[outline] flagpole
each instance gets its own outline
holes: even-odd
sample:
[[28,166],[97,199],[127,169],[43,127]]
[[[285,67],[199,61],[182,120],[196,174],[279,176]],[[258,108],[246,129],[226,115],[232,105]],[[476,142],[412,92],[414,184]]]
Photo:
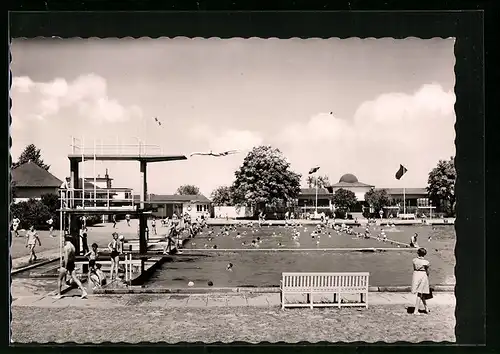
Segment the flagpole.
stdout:
[[405,191],[405,187],[403,187],[403,191],[404,207],[404,211],[403,213],[405,216],[406,212],[406,202]]
[[315,204],[315,213],[317,216],[318,212],[317,208],[318,204],[318,181],[317,176],[315,179],[316,183],[316,187]]

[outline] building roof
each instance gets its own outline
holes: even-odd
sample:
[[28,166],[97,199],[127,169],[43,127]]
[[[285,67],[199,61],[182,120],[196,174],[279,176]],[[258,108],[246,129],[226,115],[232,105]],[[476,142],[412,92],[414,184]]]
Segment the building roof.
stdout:
[[333,191],[333,188],[344,188],[355,187],[375,187],[372,185],[366,184],[361,182],[360,183],[358,179],[355,175],[348,173],[346,174],[345,174],[340,178],[338,183],[334,184],[329,187],[329,190]]
[[372,185],[367,184],[357,181],[359,182],[340,182],[335,184],[330,187],[332,188],[337,188],[362,187],[375,187]]
[[[428,195],[427,189],[425,188],[405,188],[405,191],[404,191],[406,195]],[[376,188],[376,190],[380,190],[385,189],[389,195],[403,195],[403,188]]]
[[339,183],[345,182],[346,183],[355,183],[359,182],[356,176],[352,174],[348,173],[346,174],[345,174],[339,179]]
[[[298,195],[316,195],[316,188],[301,188],[300,194]],[[318,188],[318,195],[328,195],[330,194],[328,190],[325,188]]]
[[50,173],[33,162],[30,161],[15,168],[11,171],[12,181],[15,183],[16,187],[35,187],[58,188],[62,185],[63,181],[62,181]]
[[[211,201],[203,195],[165,195],[149,194],[149,202],[159,202],[159,203],[163,202],[167,203],[178,202],[195,202],[210,203]],[[140,195],[134,195],[134,200],[140,200]]]

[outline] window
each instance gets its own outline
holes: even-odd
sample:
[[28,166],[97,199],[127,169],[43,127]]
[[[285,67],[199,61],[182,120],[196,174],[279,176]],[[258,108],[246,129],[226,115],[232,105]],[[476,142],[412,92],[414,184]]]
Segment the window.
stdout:
[[196,208],[197,212],[201,212],[202,210],[202,205],[196,205]]
[[417,206],[420,207],[428,207],[429,205],[429,199],[427,198],[418,198],[417,201]]
[[208,211],[208,205],[204,204],[206,205],[203,205],[203,211],[206,212]]

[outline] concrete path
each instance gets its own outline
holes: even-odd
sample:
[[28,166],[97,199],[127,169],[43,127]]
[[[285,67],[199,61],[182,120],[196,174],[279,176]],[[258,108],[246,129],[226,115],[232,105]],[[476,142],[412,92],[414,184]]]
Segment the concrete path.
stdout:
[[[21,296],[13,299],[12,306],[44,307],[57,308],[75,307],[86,308],[110,308],[134,306],[145,307],[203,308],[218,307],[280,307],[280,294],[272,293],[266,294],[238,294],[232,295],[220,294],[188,295],[154,294],[100,295],[88,295],[88,299],[80,299],[78,295],[64,297],[58,300],[53,299],[51,295]],[[368,293],[368,306],[401,305],[410,306],[414,304],[414,296],[409,293]],[[455,298],[453,293],[437,293],[432,300],[429,300],[429,306],[450,305],[455,305]]]
[[[60,250],[56,249],[54,250],[50,250],[39,252],[37,252],[38,263],[37,264],[45,260],[50,260],[54,259],[59,258],[59,251]],[[12,259],[12,270],[16,269],[27,266],[30,264],[28,262],[30,257],[28,256],[19,257],[14,259]]]

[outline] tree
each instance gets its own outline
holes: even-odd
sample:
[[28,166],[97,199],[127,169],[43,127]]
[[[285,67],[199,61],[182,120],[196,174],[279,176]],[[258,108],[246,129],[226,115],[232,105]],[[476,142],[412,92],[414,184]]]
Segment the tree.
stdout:
[[336,208],[337,209],[343,212],[347,212],[348,211],[357,203],[357,199],[354,192],[345,189],[339,188],[334,194],[332,200]]
[[179,187],[176,192],[177,195],[199,195],[200,193],[199,188],[193,185],[183,185]]
[[366,193],[364,198],[367,203],[371,205],[370,206],[374,208],[375,213],[378,215],[379,211],[383,209],[383,207],[388,206],[390,203],[390,198],[385,189],[378,190],[372,189]]
[[331,184],[329,180],[329,177],[325,175],[323,176],[318,176],[317,178],[315,177],[311,175],[310,174],[307,178],[307,184],[309,188],[315,188],[316,186],[316,179],[317,179],[318,187],[318,188],[322,188],[329,187]]
[[45,194],[41,195],[41,200],[44,205],[46,205],[50,213],[53,217],[57,217],[57,210],[58,210],[60,206],[60,202],[59,197],[57,194],[49,193],[51,194]]
[[34,225],[36,229],[47,228],[47,220],[52,216],[48,208],[42,201],[34,199],[28,199],[30,200],[11,205],[11,215],[19,218],[21,222],[20,228],[26,229]]
[[235,180],[232,187],[234,201],[237,205],[246,206],[256,206],[260,209],[266,206],[276,207],[291,203],[295,200],[300,192],[300,181],[301,175],[291,171],[289,163],[279,149],[272,148],[271,146],[259,146],[252,149],[245,158],[242,165],[235,173]]
[[449,161],[440,160],[437,165],[429,174],[427,191],[434,206],[446,212],[450,215],[454,215],[454,210],[456,198],[455,197],[455,192],[456,172],[454,164],[454,157],[451,157]]
[[215,206],[229,206],[233,204],[233,200],[231,187],[225,186],[221,186],[217,188],[211,193],[211,199]]
[[45,164],[41,157],[41,150],[37,148],[34,144],[31,144],[27,146],[26,147],[20,155],[17,163],[13,163],[13,168],[28,162],[30,161],[36,164],[46,170],[49,170],[50,166]]

